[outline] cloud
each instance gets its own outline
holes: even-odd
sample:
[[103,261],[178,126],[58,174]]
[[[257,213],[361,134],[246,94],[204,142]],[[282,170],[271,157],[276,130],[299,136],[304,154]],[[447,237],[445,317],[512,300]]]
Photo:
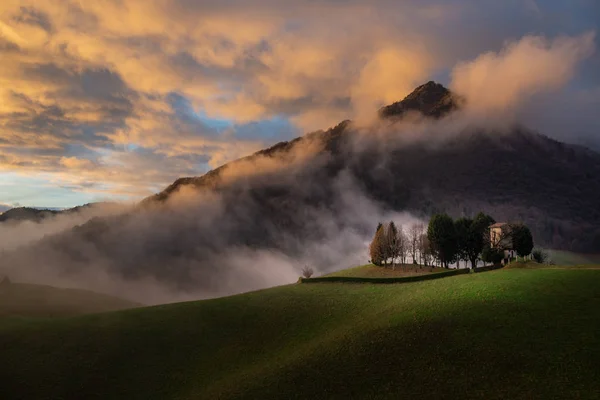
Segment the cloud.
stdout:
[[[473,60],[461,68],[462,76],[498,76],[504,83],[497,99],[484,98],[482,104],[498,109],[543,87],[559,87],[575,73],[591,38],[580,33],[600,29],[597,5],[587,1],[563,7],[529,0],[485,4],[469,0],[420,2],[379,0],[370,2],[352,1],[227,1],[154,0],[141,3],[129,0],[43,2],[28,0],[2,3],[0,10],[0,171],[18,171],[24,175],[49,174],[66,186],[95,180],[105,193],[126,193],[135,199],[183,175],[196,175],[298,133],[328,128],[347,118],[369,120],[380,106],[401,99],[414,87],[429,79],[444,80],[449,70],[460,60]],[[529,79],[536,84],[512,85],[506,73],[528,52],[539,54],[531,63],[542,70]],[[598,58],[589,58],[578,83],[593,94],[600,81]],[[580,136],[591,137],[595,131],[586,114],[576,119]],[[477,92],[478,80],[460,79],[460,89]],[[75,168],[64,163],[71,158],[95,168]],[[554,62],[559,55],[566,57],[551,70],[540,65]],[[269,121],[283,121],[280,132]],[[499,51],[507,39],[514,47]],[[585,94],[572,92],[573,98],[583,98]]]
[[358,79],[351,92],[352,101],[355,112],[356,119],[362,122],[372,120],[377,116],[376,110],[385,105],[398,101],[407,95],[415,88],[427,80],[432,68],[431,57],[423,50],[410,50],[391,47],[382,49],[373,54],[361,71]]
[[527,36],[516,42],[508,43],[499,53],[489,52],[478,56],[475,60],[458,64],[452,71],[451,89],[467,99],[469,110],[477,112],[489,112],[494,113],[512,111],[530,101],[535,94],[556,91],[564,87],[573,77],[579,64],[594,52],[594,32],[575,37],[564,36],[551,40],[538,36]]

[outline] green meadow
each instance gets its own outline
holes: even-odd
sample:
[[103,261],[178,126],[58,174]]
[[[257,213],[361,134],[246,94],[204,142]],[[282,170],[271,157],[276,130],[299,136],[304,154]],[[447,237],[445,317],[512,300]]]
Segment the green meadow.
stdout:
[[600,269],[513,268],[419,282],[381,285],[337,283],[294,284],[219,299],[173,304],[66,318],[44,319],[11,317],[0,320],[0,399],[339,399],[466,398],[495,399],[599,398],[600,386]]

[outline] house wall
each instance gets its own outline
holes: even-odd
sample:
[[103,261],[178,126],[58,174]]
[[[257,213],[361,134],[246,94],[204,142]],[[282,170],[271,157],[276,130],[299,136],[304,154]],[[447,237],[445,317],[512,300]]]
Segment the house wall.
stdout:
[[[510,238],[505,237],[503,238],[503,228],[501,227],[493,227],[495,228],[490,228],[490,236],[492,247],[497,247],[510,248],[512,247],[512,243],[510,239]],[[503,239],[501,240],[502,237]]]

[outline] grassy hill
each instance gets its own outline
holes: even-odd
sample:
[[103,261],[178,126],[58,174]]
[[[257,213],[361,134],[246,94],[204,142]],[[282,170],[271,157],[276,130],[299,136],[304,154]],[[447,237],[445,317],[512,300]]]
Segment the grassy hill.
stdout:
[[560,269],[508,269],[398,285],[346,284],[296,284],[219,299],[160,306],[42,322],[30,321],[0,328],[0,398],[125,399],[338,398],[398,399],[411,397],[428,399],[449,398],[597,398],[600,388],[600,270]]
[[135,307],[140,305],[114,297],[83,290],[69,289],[63,289],[41,285],[13,283],[5,286],[0,286],[0,326],[7,317],[36,318],[65,317],[83,314],[111,311]]

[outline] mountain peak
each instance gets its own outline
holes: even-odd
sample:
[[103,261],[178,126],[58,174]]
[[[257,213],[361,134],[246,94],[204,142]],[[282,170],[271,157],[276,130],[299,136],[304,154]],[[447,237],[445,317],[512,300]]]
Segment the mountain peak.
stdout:
[[433,81],[428,82],[419,86],[401,101],[392,104],[384,107],[379,110],[379,114],[381,118],[398,118],[403,116],[407,111],[416,111],[428,117],[439,118],[454,110],[459,107],[458,97],[442,85]]

